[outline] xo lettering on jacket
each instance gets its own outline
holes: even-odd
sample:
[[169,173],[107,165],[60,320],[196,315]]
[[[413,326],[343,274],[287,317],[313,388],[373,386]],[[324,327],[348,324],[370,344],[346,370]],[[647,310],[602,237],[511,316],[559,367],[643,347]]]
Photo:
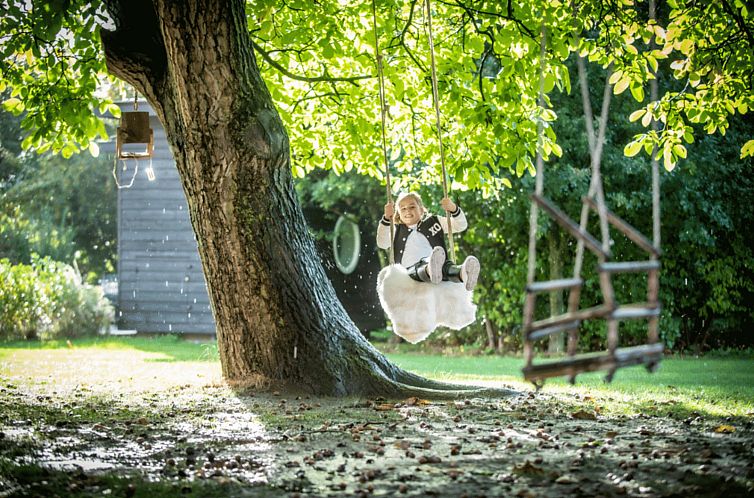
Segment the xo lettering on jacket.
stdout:
[[432,236],[434,236],[438,234],[442,229],[441,225],[438,223],[433,224],[429,229]]

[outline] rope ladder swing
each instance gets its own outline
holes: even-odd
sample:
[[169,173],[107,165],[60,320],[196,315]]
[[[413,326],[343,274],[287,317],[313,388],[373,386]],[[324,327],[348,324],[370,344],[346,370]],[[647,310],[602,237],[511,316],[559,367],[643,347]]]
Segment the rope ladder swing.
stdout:
[[[578,373],[607,369],[606,381],[610,381],[618,368],[643,364],[652,372],[662,359],[663,345],[659,342],[658,327],[660,304],[658,300],[660,263],[659,232],[659,175],[657,162],[654,158],[652,166],[654,240],[650,241],[635,228],[607,209],[602,185],[600,162],[612,86],[606,81],[598,133],[595,139],[583,58],[578,58],[578,66],[591,160],[592,175],[587,195],[583,198],[579,225],[572,220],[551,201],[544,197],[543,124],[541,115],[538,124],[535,191],[531,196],[528,273],[523,317],[524,347],[524,377],[540,387],[546,378],[566,375],[572,383]],[[536,258],[536,239],[539,207],[577,241],[573,278],[535,282]],[[612,280],[614,274],[647,272],[648,278],[647,302],[621,305],[616,301]],[[579,309],[581,289],[584,282],[581,275],[585,247],[596,256],[603,303],[586,309]],[[578,331],[582,321],[603,318],[607,323],[607,352],[594,354],[577,354]],[[648,261],[612,262],[611,258],[609,225],[615,228],[648,254]],[[568,332],[567,358],[534,365],[535,342],[561,332]],[[540,320],[534,320],[537,294],[569,290],[567,313]],[[648,319],[648,339],[645,345],[619,348],[619,321],[631,319]],[[541,33],[539,99],[540,113],[544,108],[544,77],[546,50],[546,31],[543,21]],[[590,211],[596,212],[599,219],[601,242],[586,230]]]

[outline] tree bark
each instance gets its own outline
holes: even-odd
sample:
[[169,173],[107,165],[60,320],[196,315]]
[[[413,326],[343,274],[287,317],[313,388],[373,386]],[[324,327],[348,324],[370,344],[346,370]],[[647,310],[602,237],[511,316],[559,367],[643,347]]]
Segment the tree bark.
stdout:
[[295,193],[291,176],[288,136],[260,74],[248,34],[244,3],[240,0],[225,2],[195,0],[178,3],[161,0],[106,0],[106,5],[115,22],[115,30],[101,32],[109,70],[144,94],[163,123],[185,191],[217,327],[217,341],[224,376],[232,382],[263,387],[287,388],[324,395],[369,395],[447,397],[484,393],[504,394],[508,391],[491,391],[432,382],[397,368],[367,342],[346,314],[320,264]]
[[485,317],[484,322],[487,335],[488,343],[488,349],[495,350],[497,346],[497,338],[498,334],[497,329],[494,323],[487,317]]

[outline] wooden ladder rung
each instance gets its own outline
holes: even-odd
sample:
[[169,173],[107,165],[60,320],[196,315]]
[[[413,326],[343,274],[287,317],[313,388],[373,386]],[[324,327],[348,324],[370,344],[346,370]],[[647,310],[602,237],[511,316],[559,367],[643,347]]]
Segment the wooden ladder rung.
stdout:
[[527,336],[527,340],[534,341],[544,338],[550,335],[558,333],[564,331],[571,330],[576,328],[580,325],[581,321],[575,320],[576,321],[567,322],[544,328],[530,331]]
[[586,320],[599,317],[603,317],[610,314],[613,309],[605,305],[597,306],[559,315],[554,316],[541,320],[533,322],[529,327],[528,331],[539,330],[569,322]]
[[615,262],[607,262],[598,264],[598,269],[600,272],[617,273],[623,273],[642,272],[655,270],[659,270],[661,265],[659,260],[651,260],[647,261],[637,261]]
[[[615,227],[644,250],[649,253],[658,257],[661,255],[661,251],[639,231],[614,213],[606,208],[606,214],[609,223]],[[591,198],[585,196],[582,200],[588,204],[595,212],[598,212],[598,208],[596,202]]]
[[580,287],[583,285],[583,280],[578,278],[574,278],[572,279],[561,279],[537,282],[527,285],[526,291],[530,293],[538,293]]
[[663,343],[655,343],[653,344],[647,344],[631,347],[621,348],[617,348],[614,354],[616,361],[620,363],[620,366],[627,366],[631,364],[637,364],[657,362],[661,360],[663,355],[664,347]]
[[566,375],[575,375],[579,373],[601,370],[612,370],[623,367],[644,364],[648,366],[654,365],[661,361],[664,348],[663,344],[658,343],[617,349],[613,355],[606,353],[601,353],[594,355],[580,355],[562,360],[533,365],[522,369],[526,380],[537,380]]
[[601,244],[590,234],[586,230],[582,230],[574,221],[548,200],[533,193],[530,197],[541,207],[560,225],[573,236],[578,239],[583,240],[587,248],[599,256],[609,260],[610,252],[603,249]]
[[635,303],[627,305],[620,306],[613,311],[610,316],[614,319],[620,320],[648,318],[659,316],[661,311],[661,306],[652,306],[647,303]]

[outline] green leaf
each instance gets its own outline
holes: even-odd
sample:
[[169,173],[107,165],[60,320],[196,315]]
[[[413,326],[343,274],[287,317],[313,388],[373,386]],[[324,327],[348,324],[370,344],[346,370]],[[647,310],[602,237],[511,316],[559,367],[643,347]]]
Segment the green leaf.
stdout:
[[670,148],[665,147],[663,151],[663,160],[664,168],[668,171],[672,171],[675,166],[675,162]]
[[653,56],[651,55],[647,55],[646,58],[651,68],[654,73],[657,73],[658,69],[658,63],[657,59]]
[[23,112],[25,108],[24,104],[19,98],[12,97],[3,102],[3,108],[7,111],[17,116]]
[[644,90],[642,86],[638,85],[631,85],[630,90],[633,96],[636,101],[641,102],[644,100]]
[[100,150],[98,144],[95,142],[90,142],[88,149],[91,156],[95,158],[99,156]]
[[629,116],[629,120],[630,122],[634,122],[640,118],[645,114],[646,114],[647,110],[644,108],[645,109],[640,109],[635,111]]
[[743,159],[746,157],[754,157],[754,140],[748,140],[744,145],[741,150],[741,153],[740,158]]
[[552,150],[555,155],[559,157],[562,157],[562,153],[563,154],[561,146],[556,143],[552,143]]
[[63,147],[61,151],[61,155],[66,159],[68,159],[78,152],[78,150],[76,146],[72,144],[68,143]]
[[616,95],[620,94],[626,90],[628,88],[629,84],[629,79],[625,78],[627,79],[622,79],[618,82],[614,88],[614,94]]
[[476,54],[481,54],[484,50],[484,41],[481,37],[477,36],[470,36],[467,41],[467,46],[470,51]]
[[638,154],[642,147],[642,143],[638,141],[633,141],[626,145],[623,152],[626,157],[632,157]]
[[544,78],[544,91],[547,93],[551,92],[555,86],[556,80],[555,76],[551,73],[547,73]]
[[652,118],[652,114],[648,112],[643,116],[641,123],[642,122],[643,127],[646,127],[650,125]]
[[674,155],[682,158],[686,158],[687,156],[687,151],[685,147],[683,145],[679,144],[675,144],[672,149]]

